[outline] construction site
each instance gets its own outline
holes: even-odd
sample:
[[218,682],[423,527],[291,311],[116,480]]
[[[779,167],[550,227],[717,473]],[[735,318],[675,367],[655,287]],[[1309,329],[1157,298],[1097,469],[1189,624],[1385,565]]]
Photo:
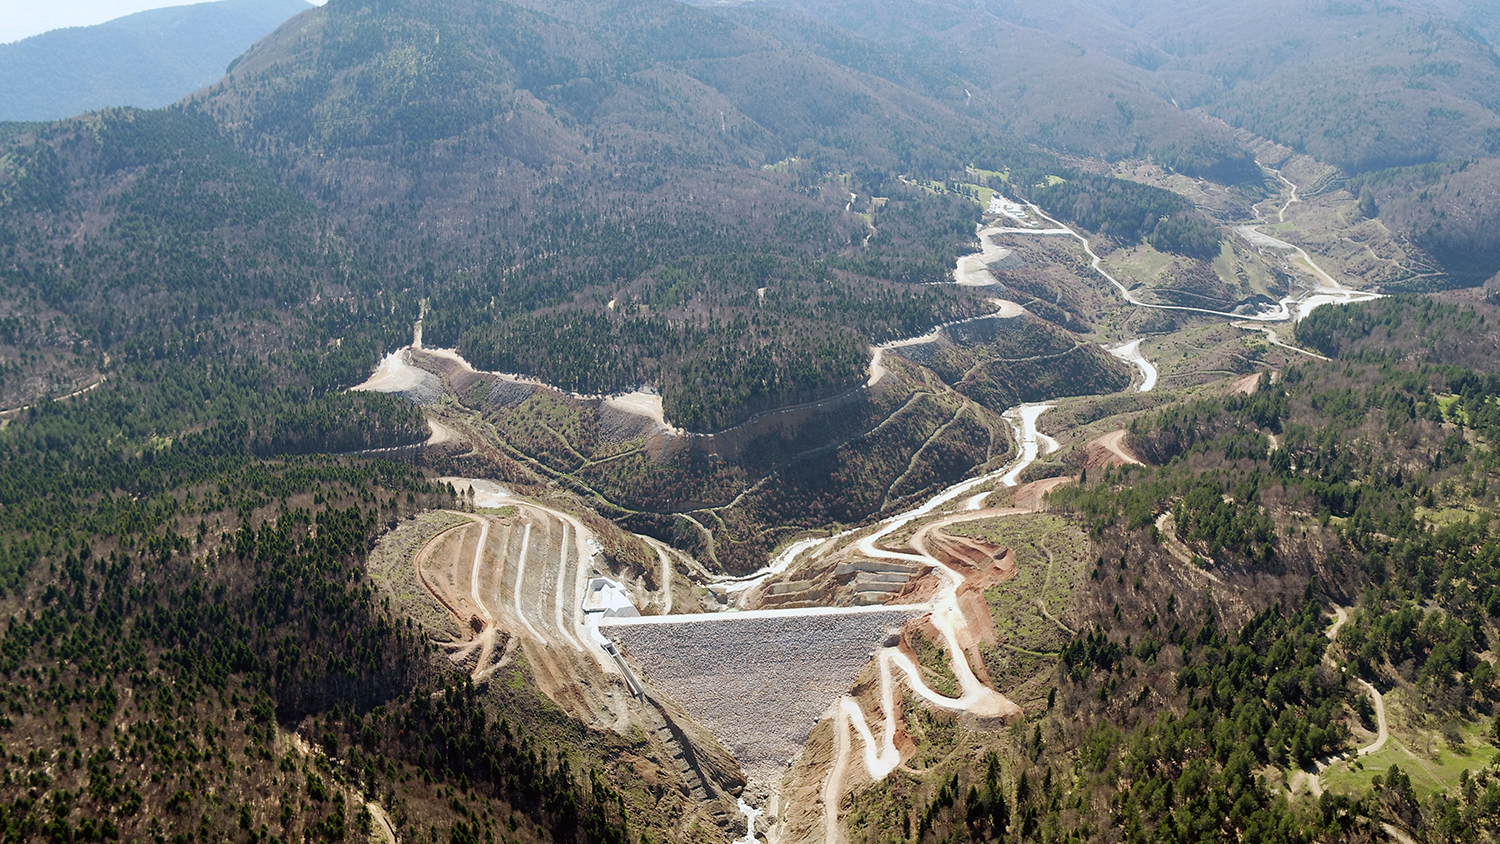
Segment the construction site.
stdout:
[[[448,476],[462,510],[422,514],[387,534],[371,558],[370,573],[454,667],[477,684],[533,684],[568,717],[628,744],[640,802],[692,841],[838,844],[846,795],[895,771],[915,746],[906,729],[911,706],[945,714],[979,730],[1001,730],[1025,714],[997,680],[1008,678],[1003,648],[1023,648],[996,630],[996,605],[1066,628],[1034,594],[1010,603],[995,600],[1018,574],[1020,561],[1000,524],[1041,511],[1045,493],[1073,479],[1066,475],[1025,484],[1024,471],[1062,448],[1036,426],[1051,404],[1022,404],[994,416],[985,471],[917,497],[885,496],[887,519],[837,533],[789,530],[777,543],[769,564],[751,574],[735,573],[715,554],[718,534],[686,514],[704,538],[703,559],[659,539],[628,532],[561,490],[546,500],[518,495],[491,480]],[[453,351],[423,349],[419,321],[412,346],[389,357],[364,389],[395,392],[427,406],[445,396],[485,395],[484,403],[508,406],[543,394],[559,411],[531,427],[572,443],[558,431],[597,415],[600,451],[571,450],[578,474],[639,452],[659,461],[687,448],[728,460],[743,439],[781,436],[807,414],[838,415],[845,402],[869,402],[893,382],[885,351],[942,340],[944,330],[873,349],[868,383],[833,399],[770,414],[718,435],[687,435],[664,424],[659,397],[644,392],[610,397],[571,396],[515,376],[477,372]],[[1115,463],[1135,462],[1122,446],[1123,430],[1090,446]],[[979,320],[1009,324],[1026,312],[1017,304],[995,299],[997,311]],[[433,437],[484,442],[488,433],[433,427]],[[749,480],[729,509],[763,485]],[[1155,381],[1146,364],[1138,390],[1149,391]],[[1116,354],[1138,358],[1138,344]],[[436,414],[453,426],[460,417]]]
[[[371,558],[371,575],[455,667],[477,684],[503,681],[508,672],[525,670],[551,702],[592,729],[644,737],[643,756],[659,763],[652,800],[682,825],[716,841],[836,841],[840,797],[858,782],[882,778],[899,764],[904,745],[902,699],[955,714],[980,727],[1000,728],[1022,716],[1022,708],[991,686],[981,647],[996,638],[985,591],[1006,584],[1018,570],[1014,550],[983,535],[963,535],[957,527],[1029,513],[1029,507],[987,507],[974,480],[955,486],[913,511],[866,528],[792,543],[765,571],[748,578],[715,577],[680,552],[628,533],[601,538],[599,531],[619,531],[607,522],[586,520],[569,504],[523,498],[492,482],[446,477],[469,508],[422,514],[388,534]],[[661,568],[647,574],[621,566],[601,549],[610,543],[638,542],[656,553]],[[810,739],[825,723],[835,738],[810,758]],[[1006,492],[1012,500],[1040,500],[1023,488]]]

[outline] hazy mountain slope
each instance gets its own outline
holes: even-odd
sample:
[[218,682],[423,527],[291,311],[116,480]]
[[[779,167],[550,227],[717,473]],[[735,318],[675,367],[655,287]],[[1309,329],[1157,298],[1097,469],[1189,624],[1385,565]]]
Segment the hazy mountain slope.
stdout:
[[[1449,161],[1366,173],[1349,181],[1349,189],[1365,199],[1366,207],[1392,228],[1405,233],[1441,262],[1449,277],[1440,286],[1472,286],[1489,280],[1500,267],[1500,233],[1495,224],[1500,218],[1500,159],[1488,158],[1472,161]],[[1431,285],[1413,285],[1411,291],[1431,290]]]
[[[537,691],[579,678],[509,647],[486,682],[437,628],[380,595],[420,591],[421,570],[366,567],[378,535],[402,566],[430,535],[491,507],[428,476],[487,477],[575,516],[600,535],[600,557],[552,545],[529,588],[563,628],[565,570],[592,565],[688,609],[709,609],[708,572],[756,570],[779,545],[901,513],[957,479],[1008,465],[1022,436],[997,412],[1023,401],[1051,403],[1042,427],[1062,446],[1018,479],[1060,482],[1044,514],[989,515],[985,543],[1011,549],[1011,572],[968,581],[956,613],[997,622],[994,639],[957,644],[979,679],[1026,709],[1015,728],[902,700],[900,769],[871,784],[847,755],[856,789],[786,794],[850,827],[848,841],[1379,840],[1386,822],[1421,840],[1494,840],[1500,791],[1486,739],[1499,706],[1500,541],[1485,521],[1499,503],[1500,378],[1451,368],[1493,369],[1495,312],[1383,302],[1341,311],[1329,304],[1273,345],[1224,319],[1147,313],[1122,301],[1073,238],[1010,232],[989,288],[940,286],[972,240],[984,190],[1033,200],[1080,233],[1139,295],[1146,263],[1166,264],[1178,293],[1231,303],[1295,260],[1209,220],[1191,196],[1231,195],[1209,209],[1238,226],[1259,186],[1229,189],[1139,166],[1183,194],[1108,177],[1108,165],[1025,147],[1010,132],[1071,152],[1156,157],[1182,172],[1255,176],[1232,132],[1170,102],[1237,103],[1202,67],[1156,64],[1137,7],[880,5],[840,6],[864,36],[789,8],[692,9],[671,3],[331,0],[255,47],[222,84],[167,110],[112,109],[54,123],[0,126],[0,378],[48,354],[108,379],[86,394],[0,415],[0,840],[452,841],[728,844],[740,831],[698,816],[675,720],[580,723]],[[1372,213],[1481,262],[1498,177],[1492,160],[1319,176],[1361,192],[1332,208],[1286,189],[1257,203],[1268,232],[1358,231],[1340,217]],[[420,312],[429,349],[409,358],[444,389],[431,406],[345,390],[410,334]],[[654,385],[672,423],[717,436],[687,438],[617,404],[468,369],[433,348],[453,344],[480,367],[523,372],[582,393]],[[868,345],[992,308],[996,295],[1021,301],[1033,316],[971,321],[885,351],[881,378]],[[1375,686],[1391,694],[1391,748],[1355,767]],[[920,627],[914,624],[908,687],[951,679]],[[1396,765],[1425,768],[1444,752],[1444,778],[1418,800]],[[866,548],[885,557],[925,541],[889,522]],[[591,512],[693,553],[660,557]],[[839,754],[824,722],[802,760],[831,766]],[[1133,337],[1140,372],[1106,350]],[[988,498],[1025,508],[1042,486]],[[899,600],[930,595],[931,568]],[[857,683],[867,715],[881,686]]]
[[303,0],[220,0],[210,3],[157,9],[130,15],[98,25],[55,30],[0,47],[0,120],[52,120],[112,106],[161,107],[217,80],[236,57],[289,18],[312,7]]
[[1439,12],[1471,28],[1492,46],[1500,46],[1500,8],[1485,0],[1420,0],[1419,5]]
[[[1083,5],[1004,7],[1000,4],[960,4],[939,0],[911,3],[888,0],[858,4],[835,0],[791,0],[781,4],[897,50],[910,60],[931,65],[955,77],[958,96],[970,95],[964,106],[998,132],[1014,134],[1052,149],[1113,159],[1157,154],[1189,173],[1208,172],[1230,180],[1256,177],[1244,164],[1247,155],[1227,129],[1182,111],[1171,103],[1171,84],[1192,85],[1133,66],[1115,56],[1117,46],[1135,42],[1131,31],[1104,12]],[[758,3],[736,7],[734,14],[751,21],[770,14]]]
[[[1128,0],[1074,0],[1042,5],[995,0],[974,4],[946,1],[850,3],[845,0],[778,0],[777,6],[833,24],[885,45],[915,62],[935,64],[973,96],[964,103],[966,113],[1050,149],[1113,160],[1145,157],[1183,173],[1226,183],[1256,182],[1265,177],[1236,128],[1333,165],[1348,176],[1381,171],[1374,187],[1382,219],[1398,233],[1432,253],[1452,275],[1443,284],[1480,282],[1500,268],[1500,241],[1491,236],[1500,212],[1487,161],[1500,153],[1500,60],[1482,32],[1493,15],[1486,5],[1459,2],[1387,4],[1353,3],[1257,5]],[[1383,174],[1394,168],[1467,160],[1474,166],[1445,165],[1442,179],[1423,172]],[[750,21],[770,14],[762,4],[741,4],[730,13]],[[1341,184],[1336,179],[1305,188],[1316,191]]]
[[[882,79],[850,71],[715,15],[668,2],[607,6],[581,22],[507,3],[423,2],[375,9],[374,15],[335,3],[254,48],[202,105],[231,124],[266,135],[265,142],[403,172],[491,170],[491,164],[531,168],[653,164],[702,170],[752,168],[792,155],[901,167],[967,141],[978,126]],[[424,191],[420,204],[430,213],[456,201],[442,189]],[[442,142],[425,161],[400,144]],[[340,203],[371,201],[341,185]],[[515,190],[502,178],[498,190]]]
[[[1235,3],[1135,2],[1131,0],[1079,0],[1042,6],[996,0],[975,5],[946,2],[853,4],[838,0],[788,0],[787,4],[917,56],[947,56],[944,67],[1002,96],[1009,92],[1018,108],[1014,117],[1031,137],[1112,157],[1145,154],[1154,146],[1188,150],[1200,141],[1171,112],[1199,107],[1218,117],[1353,172],[1448,158],[1493,154],[1500,121],[1500,65],[1492,49],[1470,26],[1419,6],[1361,3],[1248,5]],[[1464,8],[1452,11],[1478,24],[1483,10]],[[1118,141],[1143,140],[1134,150]]]
[[1365,3],[1311,4],[1290,1],[1252,7],[1230,2],[1194,3],[1120,3],[1104,0],[1093,4],[1122,15],[1136,35],[1149,43],[1148,59],[1155,72],[1196,74],[1219,83],[1195,93],[1173,86],[1185,107],[1200,106],[1228,121],[1353,172],[1434,160],[1494,154],[1500,134],[1500,62],[1490,47],[1465,26],[1416,6]]

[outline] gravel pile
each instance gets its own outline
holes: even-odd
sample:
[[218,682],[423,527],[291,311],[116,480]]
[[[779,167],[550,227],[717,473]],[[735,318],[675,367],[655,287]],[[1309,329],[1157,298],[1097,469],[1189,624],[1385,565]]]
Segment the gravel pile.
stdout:
[[500,378],[496,382],[485,401],[485,410],[492,411],[503,409],[519,404],[527,399],[539,388],[535,385],[504,378]]
[[648,625],[609,628],[607,632],[656,688],[672,697],[725,744],[752,781],[774,784],[788,763],[802,748],[813,725],[842,694],[847,694],[861,669],[906,620],[922,612],[916,607],[910,615],[889,613],[737,619],[728,613],[722,622]]
[[395,393],[418,405],[427,406],[435,403],[441,395],[443,390],[442,380],[437,376],[419,369],[412,379],[412,383]]

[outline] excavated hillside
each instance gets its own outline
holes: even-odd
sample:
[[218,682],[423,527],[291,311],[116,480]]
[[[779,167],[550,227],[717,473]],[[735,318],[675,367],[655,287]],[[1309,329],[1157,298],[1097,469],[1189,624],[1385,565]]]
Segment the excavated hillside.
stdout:
[[[1128,366],[1079,337],[1016,308],[996,317],[962,323],[875,350],[868,382],[829,399],[768,411],[732,428],[709,434],[691,434],[674,427],[663,413],[659,397],[643,392],[603,397],[571,394],[533,380],[476,370],[457,353],[415,345],[392,356],[363,388],[399,393],[421,403],[450,440],[433,447],[437,465],[461,476],[493,478],[525,487],[554,483],[589,499],[600,512],[630,530],[657,537],[724,573],[744,574],[765,563],[774,547],[799,531],[895,511],[971,474],[996,468],[1015,456],[1011,427],[1000,414],[1010,404],[1044,398],[1043,391],[1085,394],[1118,389],[1129,383]],[[1062,379],[1028,377],[1038,366],[1066,372]],[[934,370],[918,362],[931,360],[934,348],[949,362]],[[959,355],[983,361],[965,370],[952,365]],[[978,386],[1014,380],[1002,390]]]
[[[681,836],[695,829],[696,840],[727,842],[736,835],[735,800],[746,784],[737,762],[714,735],[687,715],[678,702],[635,677],[615,649],[585,622],[587,595],[598,578],[615,577],[628,582],[631,569],[607,557],[595,528],[609,531],[608,523],[586,522],[567,501],[551,506],[502,494],[505,505],[471,512],[443,511],[428,513],[388,534],[370,560],[370,575],[454,666],[477,685],[530,681],[567,717],[617,737],[614,762],[635,772],[627,789],[636,811],[652,815],[652,826],[675,828]],[[638,542],[633,537],[614,535],[610,544]],[[546,713],[537,713],[536,729],[544,726]]]

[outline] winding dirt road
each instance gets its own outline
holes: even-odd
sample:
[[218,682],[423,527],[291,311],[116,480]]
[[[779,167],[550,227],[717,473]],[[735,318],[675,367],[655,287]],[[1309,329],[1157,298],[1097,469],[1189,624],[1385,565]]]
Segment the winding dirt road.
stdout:
[[[855,738],[861,743],[860,760],[869,776],[878,781],[901,764],[896,744],[898,716],[897,681],[930,706],[984,718],[1009,719],[1022,714],[1017,705],[979,680],[968,654],[988,618],[968,620],[958,599],[965,575],[945,564],[925,546],[929,532],[951,523],[1028,512],[1016,509],[982,509],[986,493],[972,494],[976,488],[997,480],[1008,487],[1017,485],[1021,473],[1039,457],[1057,451],[1059,443],[1036,430],[1036,421],[1051,405],[1037,404],[1019,406],[1006,412],[1021,450],[1015,461],[1000,470],[953,485],[914,510],[889,519],[855,545],[862,556],[928,566],[941,582],[930,604],[930,622],[943,639],[960,694],[950,698],[929,688],[917,663],[897,648],[883,648],[874,654],[880,677],[880,714],[866,713],[852,695],[841,698],[833,711],[837,758],[821,789],[827,844],[839,842],[838,807],[853,766]],[[1069,236],[1080,242],[1091,261],[1090,268],[1111,283],[1127,303],[1142,308],[1200,313],[1255,325],[1279,345],[1275,332],[1262,324],[1294,320],[1320,296],[1327,301],[1353,301],[1374,296],[1345,288],[1321,270],[1303,250],[1248,227],[1262,247],[1294,250],[1323,284],[1309,296],[1284,298],[1276,309],[1249,316],[1199,308],[1143,302],[1106,270],[1087,238],[1031,206],[1038,217],[1056,226],[1048,229],[994,227],[980,232],[983,251],[955,269],[955,279],[975,282],[985,260],[1002,249],[989,241],[987,235],[1009,233],[1037,236]],[[545,510],[564,522],[560,568],[552,595],[547,615],[563,640],[583,651],[577,636],[581,601],[574,595],[574,628],[570,628],[563,614],[569,535],[579,547],[575,593],[584,588],[587,559],[583,526],[566,514]],[[889,373],[882,360],[884,351],[932,341],[944,329],[962,322],[1019,316],[1025,311],[1015,303],[995,299],[997,313],[937,326],[926,334],[873,347],[865,389],[876,385]],[[786,570],[807,551],[832,549],[840,537],[803,539],[784,550],[763,570],[727,583],[729,591],[745,591]],[[528,560],[533,523],[526,519],[515,564],[514,613],[532,639],[547,648],[549,644],[524,611],[520,587]],[[964,509],[923,527],[910,541],[911,553],[880,547],[879,540],[965,496]],[[1157,383],[1157,369],[1140,352],[1140,339],[1109,350],[1141,371],[1138,392],[1150,392]],[[478,594],[481,560],[488,538],[488,519],[484,522],[471,572],[471,596],[486,622],[492,622],[491,611]],[[632,396],[609,399],[620,409],[646,415],[663,425],[658,402]],[[660,562],[664,614],[672,613],[672,560],[664,548],[653,544]],[[1380,729],[1377,741],[1356,752],[1364,756],[1382,749],[1389,735],[1380,692],[1364,683],[1375,702]],[[907,607],[818,608],[774,611],[778,615],[911,610]],[[1169,540],[1169,548],[1196,576],[1218,584],[1220,579],[1192,564],[1190,554]],[[601,665],[610,666],[596,625],[591,625],[589,644]],[[1123,450],[1118,436],[1104,446],[1129,462],[1140,462]],[[650,624],[664,615],[637,619],[611,619],[609,624]],[[869,718],[880,717],[879,736]],[[680,622],[693,616],[672,616],[670,622]],[[1342,612],[1330,634],[1336,635]]]
[[1020,474],[1041,456],[1050,455],[1060,448],[1058,441],[1040,432],[1036,425],[1041,414],[1052,408],[1050,404],[1028,404],[1007,410],[1003,415],[1014,427],[1021,450],[1020,456],[1000,478],[1001,483],[1010,487],[1018,486]]
[[[1371,300],[1381,298],[1380,294],[1356,290],[1346,287],[1319,266],[1303,248],[1260,231],[1260,227],[1268,224],[1263,217],[1258,205],[1253,207],[1258,224],[1251,226],[1240,226],[1235,231],[1254,245],[1294,252],[1303,265],[1320,283],[1310,293],[1296,299],[1297,310],[1291,321],[1297,321],[1306,316],[1314,309],[1324,304],[1337,304]],[[1266,167],[1257,160],[1257,165],[1270,172],[1290,190],[1288,200],[1278,208],[1278,223],[1285,223],[1287,211],[1291,205],[1302,201],[1298,196],[1298,186],[1286,178],[1279,169]]]
[[[1322,780],[1323,773],[1332,766],[1350,759],[1374,754],[1382,750],[1390,739],[1389,726],[1383,696],[1373,685],[1356,676],[1356,681],[1371,698],[1374,705],[1377,723],[1377,736],[1373,742],[1354,751],[1343,753],[1315,763],[1315,771],[1295,771],[1289,781],[1289,798],[1295,796],[1304,782],[1313,797],[1321,797],[1324,791]],[[1325,634],[1331,642],[1336,641],[1338,633],[1348,620],[1347,608],[1334,605],[1334,618]],[[1325,653],[1323,663],[1336,671],[1340,670],[1332,658]],[[1386,831],[1401,840],[1409,840],[1387,824]]]
[[953,283],[963,286],[988,286],[996,284],[996,280],[989,272],[988,265],[995,262],[1011,254],[1010,250],[996,245],[989,240],[989,235],[1000,232],[996,230],[980,227],[976,233],[981,245],[980,252],[959,257],[953,275]]
[[866,387],[874,387],[889,371],[883,366],[883,353],[887,350],[934,342],[946,328],[991,319],[1010,319],[1018,317],[1027,312],[1018,303],[996,298],[988,300],[996,308],[994,312],[980,316],[946,322],[935,326],[923,335],[891,341],[872,347],[872,355]]
[[[1309,295],[1283,297],[1278,303],[1276,309],[1248,315],[1187,306],[1147,303],[1134,296],[1126,286],[1104,269],[1101,258],[1094,252],[1088,239],[1063,223],[1048,215],[1033,204],[1028,206],[1037,216],[1056,227],[1050,229],[997,228],[992,232],[1049,236],[1069,235],[1080,243],[1090,259],[1090,268],[1111,283],[1126,302],[1134,306],[1152,309],[1197,313],[1237,320],[1256,322],[1294,322],[1321,304],[1363,301],[1380,298],[1378,294],[1346,288],[1325,271],[1301,248],[1258,231],[1257,226],[1242,226],[1237,231],[1253,242],[1267,247],[1294,251],[1320,283]],[[1272,171],[1280,178],[1280,171]],[[1293,184],[1292,189],[1295,202],[1295,188]]]
[[[458,512],[470,523],[446,530],[429,540],[416,554],[415,562],[420,582],[465,627],[477,622],[474,637],[467,641],[436,643],[450,651],[449,658],[458,665],[479,654],[471,678],[478,683],[501,666],[522,637],[545,649],[560,647],[583,654],[606,673],[617,673],[612,658],[602,649],[603,639],[584,620],[583,603],[597,541],[577,517],[516,496],[492,482],[461,478],[443,478],[443,482],[476,489],[475,499],[483,506],[496,507],[510,504],[519,508],[518,516],[503,523],[503,537],[492,543],[496,523],[493,517]],[[471,561],[466,559],[453,582],[431,578],[425,570],[434,553],[459,530],[473,530],[473,525],[480,526]],[[532,533],[539,528],[556,549],[536,554]],[[503,628],[512,635],[499,665],[491,662]],[[518,531],[519,549],[512,544]]]
[[1329,361],[1330,359],[1318,353],[1282,342],[1277,331],[1269,325],[1235,322],[1231,326],[1244,329],[1259,331],[1265,335],[1269,344],[1323,361]]
[[964,512],[949,516],[924,526],[909,542],[915,553],[888,550],[877,543],[919,516],[917,511],[890,520],[882,529],[861,539],[855,547],[864,557],[914,563],[930,567],[943,578],[943,585],[932,601],[930,619],[943,638],[961,695],[952,699],[933,690],[924,681],[920,668],[895,646],[876,652],[881,682],[881,736],[878,742],[863,710],[856,699],[848,695],[839,701],[834,726],[836,737],[836,759],[822,790],[826,843],[839,842],[838,807],[845,788],[853,752],[852,733],[858,736],[863,748],[862,762],[870,778],[879,781],[900,765],[900,754],[894,743],[897,730],[896,671],[903,673],[906,687],[931,706],[988,719],[1012,719],[1022,715],[1020,707],[979,680],[968,660],[969,649],[980,636],[971,626],[990,622],[967,619],[957,597],[965,577],[932,554],[926,543],[930,532],[954,523],[1029,512],[1021,509],[1008,508]]
[[[1369,745],[1359,748],[1356,752],[1356,756],[1365,756],[1381,751],[1389,740],[1389,728],[1383,696],[1373,685],[1360,678],[1355,679],[1371,697],[1376,712],[1377,726],[1377,738]],[[1334,620],[1325,634],[1331,642],[1335,641],[1340,630],[1348,620],[1348,613],[1346,607],[1334,606]],[[1325,653],[1324,663],[1336,667],[1332,660]]]
[[[88,393],[98,388],[107,380],[107,376],[101,374],[93,383],[63,395],[50,399],[46,401],[65,401]],[[37,405],[25,405],[18,407],[4,410],[0,410],[0,418],[18,414],[31,409]]]
[[1376,753],[1383,749],[1389,738],[1389,728],[1383,696],[1373,685],[1362,679],[1356,678],[1358,682],[1372,698],[1376,714],[1378,730],[1376,740],[1369,745],[1361,748],[1357,751],[1357,755],[1364,756]]

